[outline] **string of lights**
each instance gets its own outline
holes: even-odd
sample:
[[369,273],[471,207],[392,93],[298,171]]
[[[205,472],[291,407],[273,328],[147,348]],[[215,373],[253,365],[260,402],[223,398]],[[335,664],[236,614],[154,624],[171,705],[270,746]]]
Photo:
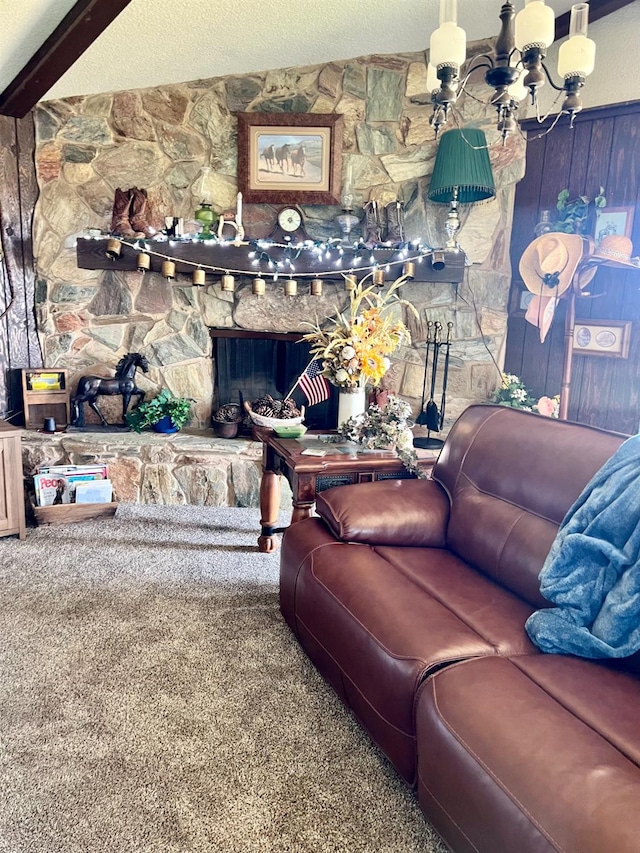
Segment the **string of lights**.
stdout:
[[[398,266],[398,275],[410,279],[415,276],[415,265],[424,263],[428,259],[435,270],[444,268],[444,253],[416,241],[400,244],[380,244],[372,247],[361,242],[350,246],[343,245],[340,240],[313,241],[291,244],[262,239],[238,241],[227,240],[197,241],[202,246],[210,242],[224,250],[229,250],[229,263],[209,263],[177,256],[174,249],[176,241],[167,241],[168,250],[161,250],[143,239],[129,240],[119,237],[108,237],[104,253],[111,261],[118,261],[124,246],[136,251],[136,268],[142,272],[151,271],[153,257],[161,261],[160,273],[168,280],[176,279],[178,265],[191,268],[192,284],[199,286],[207,284],[206,273],[221,276],[221,289],[229,293],[235,290],[235,275],[252,278],[252,293],[263,296],[266,291],[266,278],[283,281],[285,295],[297,295],[297,279],[310,279],[310,294],[317,296],[322,294],[322,280],[342,277],[348,290],[356,288],[359,277],[371,275],[374,284],[381,285],[385,283],[385,275]],[[304,260],[305,269],[295,269],[300,258]],[[390,257],[379,259],[375,253],[389,253]],[[321,268],[307,270],[310,264]],[[248,260],[246,266],[240,262],[244,259]],[[190,241],[177,241],[182,245]]]

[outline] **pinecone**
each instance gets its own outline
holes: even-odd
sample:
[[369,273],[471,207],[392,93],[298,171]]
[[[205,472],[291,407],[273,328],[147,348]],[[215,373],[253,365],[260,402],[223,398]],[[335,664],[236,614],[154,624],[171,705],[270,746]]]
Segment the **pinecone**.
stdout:
[[217,410],[213,416],[213,419],[218,422],[235,423],[242,420],[242,411],[240,406],[234,403],[230,403],[222,406]]
[[300,412],[296,407],[294,401],[290,399],[286,400],[275,400],[271,395],[267,394],[250,404],[252,411],[256,414],[268,417],[280,419],[288,419],[295,418],[300,416]]

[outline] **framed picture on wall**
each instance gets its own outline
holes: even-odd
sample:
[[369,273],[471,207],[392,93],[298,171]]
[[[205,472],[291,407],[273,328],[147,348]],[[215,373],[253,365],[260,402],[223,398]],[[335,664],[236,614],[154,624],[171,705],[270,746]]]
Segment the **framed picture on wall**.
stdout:
[[575,320],[573,343],[573,350],[574,354],[605,356],[627,359],[629,352],[631,325],[630,321],[597,320]]
[[238,113],[238,184],[244,200],[249,203],[298,204],[335,204],[339,202],[340,186],[343,118],[338,114]]
[[597,209],[594,233],[594,239],[597,246],[603,237],[611,235],[625,236],[631,238],[633,224],[634,206],[628,207],[606,207],[601,209]]

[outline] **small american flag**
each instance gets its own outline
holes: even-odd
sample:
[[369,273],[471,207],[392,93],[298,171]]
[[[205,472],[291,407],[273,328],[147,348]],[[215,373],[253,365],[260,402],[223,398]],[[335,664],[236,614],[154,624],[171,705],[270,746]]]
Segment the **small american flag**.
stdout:
[[328,382],[322,374],[323,370],[322,360],[316,359],[309,364],[301,376],[298,383],[306,397],[310,406],[317,404],[329,398],[330,394],[330,390]]

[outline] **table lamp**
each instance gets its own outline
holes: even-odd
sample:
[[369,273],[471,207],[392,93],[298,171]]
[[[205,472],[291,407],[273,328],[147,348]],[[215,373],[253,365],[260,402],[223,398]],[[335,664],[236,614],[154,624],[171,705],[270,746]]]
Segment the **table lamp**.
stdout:
[[457,249],[456,234],[460,227],[458,212],[458,204],[471,204],[495,197],[495,184],[484,132],[477,128],[451,129],[442,135],[437,153],[428,194],[429,199],[437,203],[450,203],[450,208],[445,225],[448,236],[447,249]]

